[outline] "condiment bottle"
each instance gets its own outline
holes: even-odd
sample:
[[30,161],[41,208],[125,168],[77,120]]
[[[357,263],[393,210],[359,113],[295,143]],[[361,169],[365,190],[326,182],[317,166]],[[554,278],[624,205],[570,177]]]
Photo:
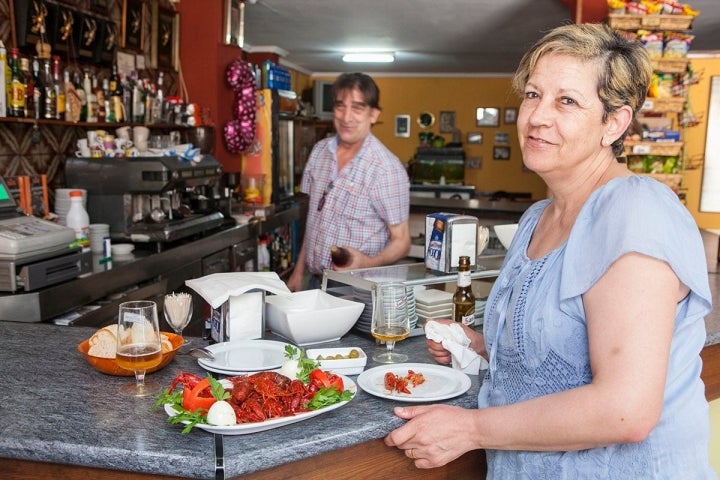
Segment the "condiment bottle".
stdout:
[[469,326],[474,325],[475,321],[474,315],[475,313],[475,297],[472,291],[471,285],[470,256],[461,256],[459,260],[457,287],[453,297],[453,320]]
[[71,204],[66,217],[66,225],[74,230],[76,241],[79,245],[85,247],[89,246],[89,216],[82,203],[83,195],[82,191],[78,190],[74,190],[69,193]]

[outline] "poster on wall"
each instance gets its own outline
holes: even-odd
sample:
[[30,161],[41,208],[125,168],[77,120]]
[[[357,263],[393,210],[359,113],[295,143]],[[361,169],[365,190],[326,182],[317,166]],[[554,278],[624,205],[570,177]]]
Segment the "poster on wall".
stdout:
[[123,0],[122,25],[122,29],[120,45],[123,48],[139,51],[142,51],[144,47],[144,31],[143,27],[145,23],[145,8],[143,0]]

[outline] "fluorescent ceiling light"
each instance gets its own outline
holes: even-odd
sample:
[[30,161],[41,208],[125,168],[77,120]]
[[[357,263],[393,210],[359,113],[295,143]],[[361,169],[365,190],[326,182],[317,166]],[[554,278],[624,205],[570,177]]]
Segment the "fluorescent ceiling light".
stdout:
[[342,58],[343,62],[354,63],[387,63],[394,62],[394,53],[388,53],[368,52],[362,53],[358,52],[356,53],[346,53]]

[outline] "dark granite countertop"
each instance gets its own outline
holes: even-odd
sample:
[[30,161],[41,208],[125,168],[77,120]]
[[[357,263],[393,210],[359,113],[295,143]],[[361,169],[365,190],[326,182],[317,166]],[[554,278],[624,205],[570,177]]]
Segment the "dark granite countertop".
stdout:
[[[199,430],[183,436],[180,426],[168,424],[164,410],[152,410],[154,397],[136,399],[121,396],[117,390],[133,378],[108,376],[95,371],[77,350],[77,345],[92,334],[93,328],[0,322],[0,335],[3,347],[0,352],[2,390],[0,408],[4,419],[0,428],[0,457],[194,478],[215,478],[214,438],[212,434]],[[360,390],[348,405],[302,422],[255,434],[224,437],[225,470],[227,479],[382,437],[404,422],[392,415],[392,408],[401,403],[375,397]],[[147,377],[167,386],[179,370],[205,375],[193,357],[178,354],[166,368]],[[398,344],[397,349],[410,355],[410,362],[432,362],[425,348],[424,337],[413,337]],[[374,340],[351,333],[339,341],[321,346],[360,346],[370,356],[375,348]],[[445,402],[466,407],[476,406],[480,382],[477,376],[471,376],[472,386],[467,393]],[[370,357],[366,368],[376,366]]]

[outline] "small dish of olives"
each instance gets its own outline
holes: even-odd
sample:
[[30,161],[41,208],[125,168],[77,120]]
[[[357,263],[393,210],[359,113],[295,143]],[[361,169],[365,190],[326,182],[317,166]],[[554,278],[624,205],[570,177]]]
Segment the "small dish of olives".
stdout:
[[367,362],[367,357],[364,351],[358,347],[346,347],[344,348],[332,348],[310,349],[306,350],[306,355],[310,358],[319,362],[322,369],[336,374],[351,375],[362,373]]

